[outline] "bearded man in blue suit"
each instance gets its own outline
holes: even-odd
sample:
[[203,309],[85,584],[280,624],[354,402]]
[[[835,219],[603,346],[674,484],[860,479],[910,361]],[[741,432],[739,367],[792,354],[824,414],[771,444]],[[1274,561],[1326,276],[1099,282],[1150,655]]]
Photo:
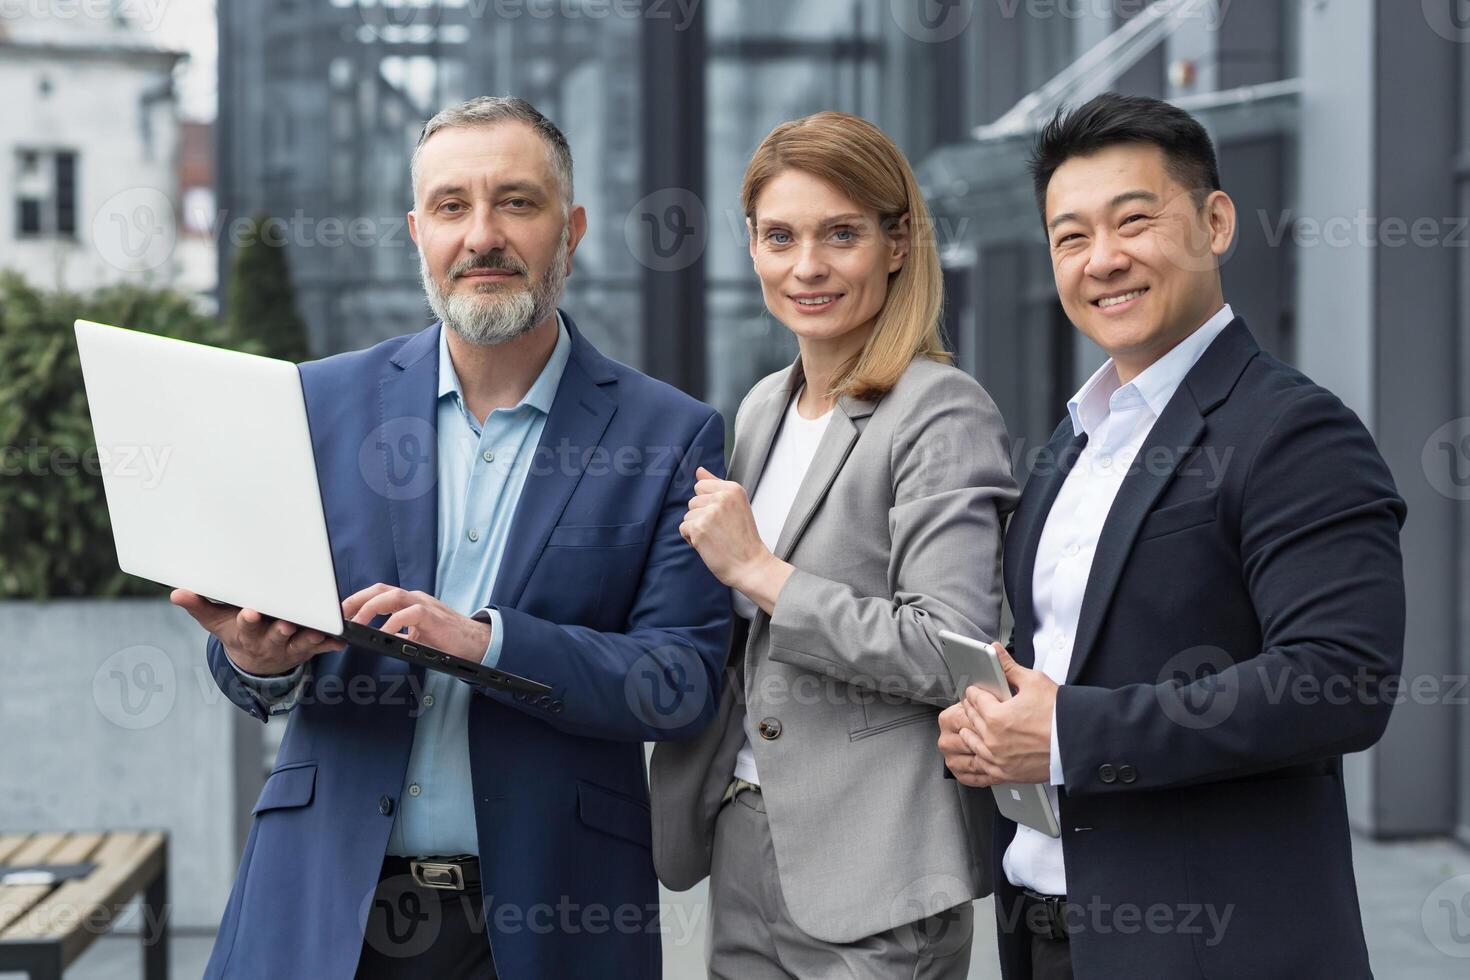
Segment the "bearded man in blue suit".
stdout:
[[289,712],[289,727],[261,797],[207,973],[209,978],[658,978],[661,955],[642,742],[691,736],[711,718],[730,627],[728,595],[678,533],[699,465],[723,473],[724,421],[710,407],[599,354],[556,307],[587,217],[572,201],[572,159],[562,132],[522,99],[483,97],[440,112],[423,130],[413,161],[414,211],[407,216],[436,322],[426,330],[300,368],[344,615],[459,656],[544,682],[550,695],[512,695],[348,647],[327,636],[180,591],[173,597],[211,632],[208,654],[215,679],[234,703],[260,720]]

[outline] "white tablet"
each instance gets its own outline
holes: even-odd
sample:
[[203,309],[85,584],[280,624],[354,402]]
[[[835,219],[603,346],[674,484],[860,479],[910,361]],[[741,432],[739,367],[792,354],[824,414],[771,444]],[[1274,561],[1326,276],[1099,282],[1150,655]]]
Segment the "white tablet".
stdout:
[[[989,644],[947,631],[940,631],[939,635],[943,643],[943,654],[960,695],[971,685],[977,685],[1003,701],[1011,698],[1012,694],[998,656]],[[1054,838],[1061,836],[1056,814],[1044,785],[1003,783],[991,787],[998,809],[1003,816]]]

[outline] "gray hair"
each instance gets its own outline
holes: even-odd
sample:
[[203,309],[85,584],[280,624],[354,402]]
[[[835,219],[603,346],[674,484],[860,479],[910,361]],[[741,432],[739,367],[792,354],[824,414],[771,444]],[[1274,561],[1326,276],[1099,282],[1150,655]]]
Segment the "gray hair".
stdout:
[[485,95],[440,110],[424,126],[412,154],[410,168],[411,181],[416,195],[418,164],[422,147],[433,134],[443,129],[492,124],[505,121],[520,121],[528,124],[547,145],[552,168],[559,182],[564,207],[570,208],[573,198],[573,161],[568,143],[562,131],[530,103],[518,97]]

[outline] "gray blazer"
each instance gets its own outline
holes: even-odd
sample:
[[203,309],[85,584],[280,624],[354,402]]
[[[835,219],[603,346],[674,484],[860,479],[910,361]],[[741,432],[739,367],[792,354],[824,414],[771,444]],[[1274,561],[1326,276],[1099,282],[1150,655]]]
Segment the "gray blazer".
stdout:
[[[957,368],[918,357],[888,394],[876,402],[840,397],[773,552],[797,568],[780,593],[772,617],[758,611],[748,630],[736,629],[717,718],[693,740],[659,743],[651,761],[653,856],[660,879],[675,891],[691,887],[709,874],[715,822],[743,740],[746,714],[760,733],[753,742],[783,893],[794,923],[820,941],[852,943],[990,893],[991,794],[948,779],[937,747],[939,711],[959,699],[936,638],[942,628],[988,640],[1000,632],[1002,520],[1017,500],[1004,421],[981,385]],[[738,410],[730,479],[755,489],[786,410],[804,378],[799,360],[755,385]]]

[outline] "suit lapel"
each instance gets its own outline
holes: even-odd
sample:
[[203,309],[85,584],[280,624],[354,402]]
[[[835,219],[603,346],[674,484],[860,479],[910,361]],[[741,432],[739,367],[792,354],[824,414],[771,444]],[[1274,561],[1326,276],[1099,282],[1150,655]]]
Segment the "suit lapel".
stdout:
[[1050,511],[1067,475],[1087,441],[1086,433],[1075,435],[1069,416],[1055,432],[1027,483],[1020,506],[1011,521],[1007,534],[1007,550],[1015,552],[1006,555],[1006,564],[1017,569],[1011,597],[1017,662],[1028,668],[1034,664],[1032,645],[1035,623],[1032,589],[1035,562],[1041,535]]
[[1243,320],[1236,318],[1212,341],[1186,376],[1147,436],[1118,492],[1103,526],[1083,598],[1067,680],[1075,684],[1092,650],[1142,522],[1181,466],[1193,459],[1207,430],[1206,416],[1225,401],[1248,364],[1260,351]]
[[[1083,598],[1067,678],[1067,683],[1075,683],[1091,650],[1140,526],[1181,464],[1189,459],[1205,429],[1204,421],[1187,392],[1176,392],[1141,447],[1130,472],[1122,482],[1101,531]],[[1167,460],[1166,465],[1158,465],[1157,460]]]
[[830,420],[794,499],[773,552],[778,559],[787,560],[840,471],[875,407],[875,403],[841,396],[833,410]]
[[736,433],[728,474],[728,478],[744,487],[748,494],[753,494],[762,474],[796,385],[802,380],[799,357],[787,371],[782,382],[758,402],[754,402],[746,408],[743,426]]
[[372,435],[376,459],[383,463],[383,470],[372,474],[381,481],[376,488],[388,501],[399,587],[434,594],[436,571],[438,481],[436,432],[439,328],[438,324],[410,338],[394,356],[379,383],[379,427]]
[[618,407],[615,399],[600,386],[615,383],[615,376],[604,359],[578,333],[570,317],[562,313],[573,345],[521,493],[492,595],[491,604],[516,607],[533,568]]
[[[876,405],[875,402],[840,395],[832,411],[831,418],[794,499],[773,552],[778,559],[786,560],[808,525],[816,509],[826,495]],[[801,359],[799,355],[786,373],[784,381],[761,403],[747,409],[749,439],[743,439],[737,433],[737,445],[732,458],[731,479],[741,484],[750,496],[755,493],[784,419],[804,380]]]

